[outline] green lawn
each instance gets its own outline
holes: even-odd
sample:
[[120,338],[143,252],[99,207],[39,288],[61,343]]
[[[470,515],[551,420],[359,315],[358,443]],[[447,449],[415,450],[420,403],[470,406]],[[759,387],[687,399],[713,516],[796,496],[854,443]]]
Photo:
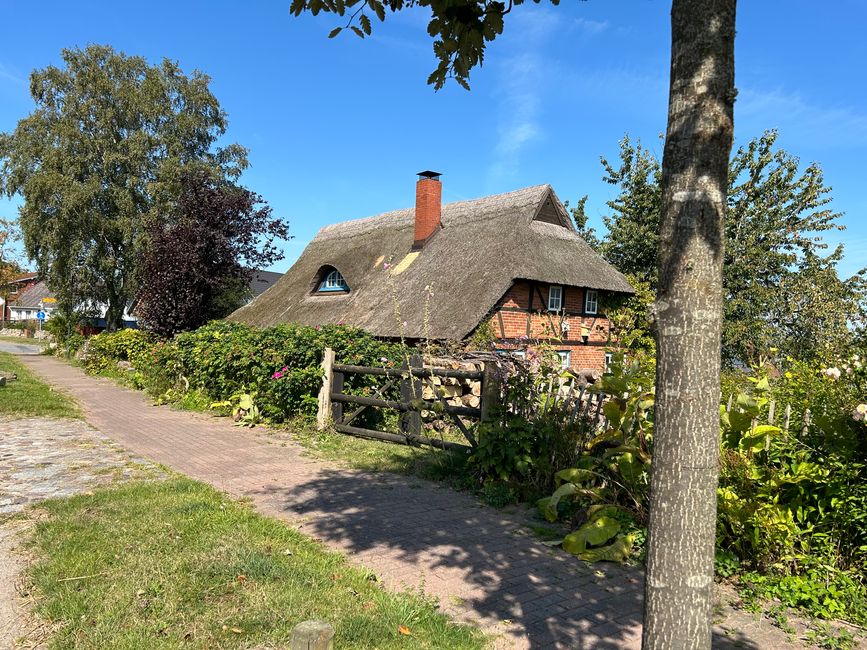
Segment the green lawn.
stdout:
[[23,344],[26,345],[32,345],[36,347],[41,347],[46,343],[41,340],[36,339],[32,338],[16,337],[12,336],[0,336],[0,341]]
[[287,647],[291,628],[302,620],[328,620],[336,629],[335,648],[482,648],[485,640],[477,631],[451,623],[428,600],[416,594],[397,594],[384,591],[373,575],[348,564],[343,556],[326,551],[321,545],[196,481],[179,478],[161,482],[139,483],[99,490],[93,494],[42,503],[49,517],[37,525],[31,545],[37,559],[29,574],[36,588],[39,614],[59,624],[50,648],[204,648]]
[[39,416],[62,417],[82,417],[73,399],[61,392],[55,390],[34,376],[14,355],[0,352],[0,374],[15,373],[18,378],[0,389],[0,416]]
[[466,481],[470,473],[467,467],[468,454],[425,447],[417,447],[375,440],[364,439],[333,431],[318,431],[312,426],[299,421],[290,425],[293,439],[301,444],[314,456],[340,462],[355,469],[377,472],[384,471],[417,476],[432,480],[441,480],[460,488],[467,488]]

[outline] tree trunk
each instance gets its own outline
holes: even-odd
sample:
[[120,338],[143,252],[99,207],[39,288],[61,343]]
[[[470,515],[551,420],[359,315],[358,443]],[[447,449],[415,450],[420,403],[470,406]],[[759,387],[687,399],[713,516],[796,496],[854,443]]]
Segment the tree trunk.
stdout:
[[728,166],[733,137],[735,0],[672,0],[672,54],[668,124],[662,170],[663,197],[659,251],[660,274],[656,310],[658,347],[656,421],[651,489],[643,648],[689,649],[710,648],[718,468],[723,242]]

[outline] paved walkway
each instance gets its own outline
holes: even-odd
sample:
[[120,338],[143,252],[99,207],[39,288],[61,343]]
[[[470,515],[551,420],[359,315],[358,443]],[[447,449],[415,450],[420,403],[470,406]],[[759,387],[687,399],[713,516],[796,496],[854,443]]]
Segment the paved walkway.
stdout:
[[6,340],[0,340],[0,352],[5,352],[20,355],[35,355],[40,354],[42,348],[40,344],[27,342],[18,343]]
[[[480,504],[473,497],[417,478],[353,471],[305,457],[297,445],[279,446],[217,418],[152,406],[143,394],[119,387],[110,380],[85,376],[80,370],[50,357],[22,357],[25,363],[50,383],[68,391],[78,400],[91,423],[127,449],[238,496],[250,497],[259,511],[283,519],[377,573],[388,588],[422,587],[425,593],[439,599],[445,611],[459,619],[474,623],[497,637],[497,647],[603,649],[639,648],[640,642],[643,576],[639,570],[612,565],[587,565],[524,534],[520,522]],[[762,648],[793,648],[781,633],[765,624],[746,633],[716,626],[715,647]]]

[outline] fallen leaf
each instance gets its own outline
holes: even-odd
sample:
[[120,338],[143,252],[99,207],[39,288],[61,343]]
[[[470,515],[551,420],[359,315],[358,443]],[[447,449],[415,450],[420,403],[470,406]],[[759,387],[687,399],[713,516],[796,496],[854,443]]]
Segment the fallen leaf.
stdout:
[[242,634],[243,632],[243,630],[239,628],[235,627],[234,627],[230,629],[232,630],[231,631],[236,634]]
[[510,625],[512,622],[512,620],[510,619],[504,619],[500,622],[505,625]]
[[398,628],[399,633],[402,635],[409,636],[412,634],[410,629],[407,626],[401,625]]
[[242,583],[246,581],[247,579],[245,575],[242,574],[237,576],[237,581]]

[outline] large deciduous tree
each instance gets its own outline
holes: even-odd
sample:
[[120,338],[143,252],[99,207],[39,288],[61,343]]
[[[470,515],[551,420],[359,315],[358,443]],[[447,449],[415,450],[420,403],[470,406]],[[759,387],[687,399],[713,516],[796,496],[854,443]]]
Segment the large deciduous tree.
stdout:
[[269,266],[284,256],[273,243],[278,239],[288,239],[288,227],[282,220],[272,217],[271,208],[264,204],[260,196],[233,183],[213,177],[203,170],[193,170],[182,174],[180,195],[159,221],[152,222],[148,232],[148,244],[142,263],[142,280],[136,312],[145,327],[163,336],[172,336],[178,332],[195,328],[211,320],[225,316],[239,306],[247,296],[254,271]]
[[[723,360],[729,363],[755,363],[773,347],[783,354],[804,360],[840,352],[851,340],[851,325],[864,322],[865,309],[864,272],[842,281],[836,271],[844,249],[840,246],[826,255],[821,233],[844,228],[839,223],[841,214],[829,209],[830,193],[817,162],[801,170],[799,159],[776,146],[777,131],[769,131],[736,150],[729,163],[728,200],[725,225],[727,242],[724,269],[724,312],[722,342]],[[622,271],[643,277],[656,286],[657,274],[648,263],[656,255],[661,209],[661,164],[650,152],[626,138],[621,143],[620,162],[617,168],[604,159],[605,179],[621,189],[617,197],[608,203],[612,213],[604,217],[608,232],[597,248]]]
[[[662,170],[662,206],[659,247],[657,414],[651,506],[644,642],[646,648],[709,648],[719,428],[718,421],[723,248],[728,164],[733,134],[735,0],[673,0],[671,13],[672,39],[669,115]],[[415,6],[428,7],[432,14],[428,29],[439,64],[428,80],[438,89],[450,76],[466,88],[471,68],[482,63],[486,44],[503,31],[505,15],[524,0],[505,2],[486,0],[292,0],[293,14],[328,12],[350,16],[349,25],[360,36],[372,33],[368,11],[383,21],[387,10],[396,11]]]
[[152,67],[144,58],[122,54],[106,46],[91,45],[84,49],[63,49],[63,67],[49,66],[31,73],[30,89],[36,110],[19,122],[13,133],[0,134],[0,189],[8,195],[19,194],[25,199],[19,213],[26,251],[57,296],[60,308],[70,313],[87,306],[93,309],[105,308],[108,328],[119,327],[123,313],[135,292],[146,225],[176,191],[180,169],[200,165],[221,176],[235,178],[246,165],[246,151],[236,144],[216,149],[215,142],[226,130],[226,117],[209,88],[209,78],[198,71],[186,76],[175,62],[167,60]]

